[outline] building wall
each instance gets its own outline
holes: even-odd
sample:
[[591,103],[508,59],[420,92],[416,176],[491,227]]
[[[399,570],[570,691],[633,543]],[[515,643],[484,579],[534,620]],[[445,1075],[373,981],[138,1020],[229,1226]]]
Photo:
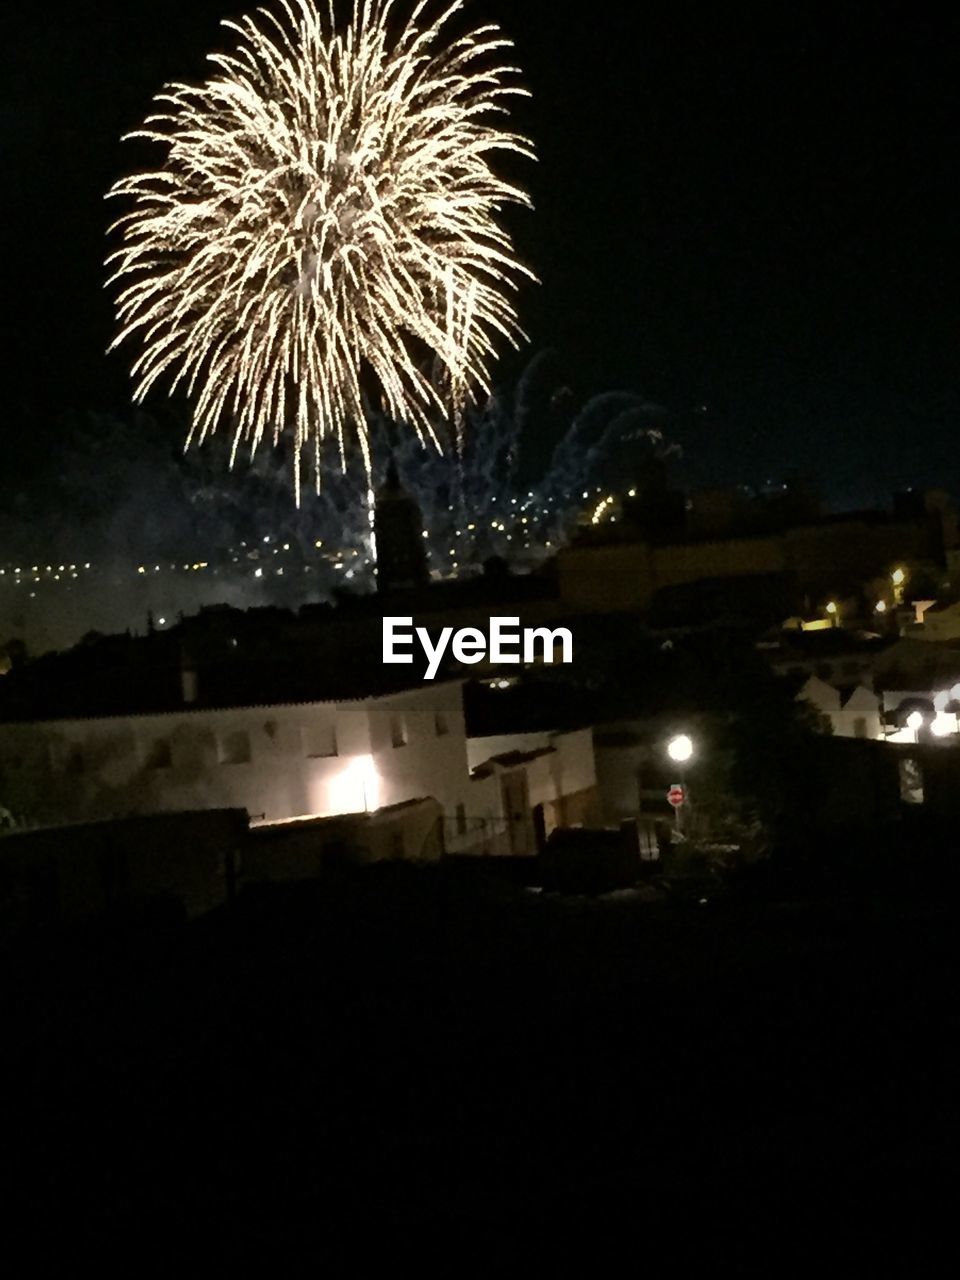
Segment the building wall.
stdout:
[[[0,793],[7,808],[33,821],[81,821],[148,813],[216,808],[243,808],[255,819],[277,820],[301,816],[361,812],[433,794],[444,808],[453,810],[469,788],[461,685],[447,683],[391,697],[343,704],[322,703],[185,712],[124,718],[0,725]],[[404,745],[393,746],[392,724],[403,725]],[[313,754],[334,748],[337,754]]]
[[263,883],[313,879],[323,875],[327,867],[386,861],[436,861],[443,853],[443,815],[439,804],[434,799],[424,799],[386,808],[372,814],[351,814],[328,818],[253,827],[245,844],[240,862],[238,880],[240,887]]
[[468,759],[472,770],[496,758],[513,753],[525,754],[541,751],[546,752],[524,762],[522,766],[526,772],[531,810],[540,804],[551,805],[565,797],[592,791],[596,785],[596,772],[592,728],[565,733],[543,732],[511,735],[496,735],[467,739]]
[[608,546],[569,547],[558,555],[558,576],[562,603],[568,609],[585,612],[604,612],[613,609],[643,609],[649,605],[657,586],[652,567],[650,549],[645,543]]
[[773,537],[735,539],[654,547],[643,543],[574,547],[563,551],[557,559],[561,597],[564,605],[571,610],[593,611],[648,608],[657,590],[713,579],[783,573],[786,567],[782,540]]
[[[429,794],[436,798],[446,812],[452,812],[464,799],[469,787],[469,770],[461,685],[456,682],[426,687],[377,700],[368,706],[369,746],[380,780],[380,805],[390,805]],[[406,732],[406,745],[393,746],[393,729],[399,725]],[[445,726],[446,732],[437,732]]]
[[884,738],[880,696],[868,689],[862,687],[855,690],[838,712],[832,718],[833,732],[837,736],[875,740]]
[[859,588],[876,577],[887,581],[892,567],[900,562],[928,563],[943,554],[933,524],[919,520],[879,522],[853,521],[803,525],[772,535],[674,544],[652,547],[644,543],[574,546],[558,555],[558,576],[562,603],[566,608],[587,611],[646,609],[658,590],[704,581],[760,576],[786,575],[804,592],[815,595]]
[[939,609],[929,609],[924,612],[922,626],[914,633],[915,638],[930,641],[951,641],[960,637],[960,605],[955,604]]
[[709,579],[782,573],[786,567],[782,539],[761,537],[676,545],[656,548],[653,552],[653,573],[657,587],[675,586]]
[[[468,831],[457,847],[458,852],[516,853],[518,845],[528,852],[535,852],[534,810],[542,805],[546,837],[558,826],[583,823],[583,814],[595,815],[598,808],[596,800],[596,772],[591,728],[567,733],[544,732],[495,735],[468,739],[468,757],[473,775],[465,809]],[[511,836],[509,815],[503,798],[508,776],[522,773],[526,792],[526,810],[522,832],[515,829]],[[503,759],[513,755],[531,758],[512,760]],[[487,765],[479,774],[473,772]]]

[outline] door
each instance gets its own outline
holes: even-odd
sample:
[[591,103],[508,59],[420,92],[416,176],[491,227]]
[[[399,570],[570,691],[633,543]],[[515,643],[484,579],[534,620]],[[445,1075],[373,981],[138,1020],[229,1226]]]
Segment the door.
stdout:
[[534,836],[529,804],[529,791],[525,770],[519,769],[503,774],[501,780],[503,810],[507,825],[509,853],[517,855],[529,855],[534,853]]

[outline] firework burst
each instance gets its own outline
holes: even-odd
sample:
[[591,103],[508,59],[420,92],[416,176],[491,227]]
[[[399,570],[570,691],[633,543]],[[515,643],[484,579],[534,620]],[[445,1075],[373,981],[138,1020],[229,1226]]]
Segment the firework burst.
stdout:
[[408,22],[391,35],[393,0],[355,0],[349,21],[338,30],[332,1],[324,13],[310,0],[279,0],[278,11],[223,24],[240,35],[235,53],[210,55],[218,73],[201,87],[172,84],[156,100],[162,109],[133,134],[167,149],[163,168],[119,180],[108,193],[133,205],[113,226],[123,243],[107,260],[118,283],[116,345],[136,334],[143,349],[132,368],[137,402],[164,376],[187,391],[194,407],[188,446],[227,424],[233,435],[231,464],[242,441],[255,450],[262,438],[293,434],[298,501],[304,451],[310,449],[318,489],[322,442],[335,436],[342,466],[355,437],[369,470],[368,407],[411,426],[423,442],[437,440],[432,422],[454,418],[477,391],[489,392],[488,374],[497,341],[521,339],[513,298],[519,279],[531,274],[519,261],[498,216],[508,204],[530,205],[525,191],[495,175],[490,158],[508,150],[533,159],[528,140],[501,127],[508,97],[525,94],[501,54],[512,46],[493,25],[446,38],[463,0],[455,0],[434,19],[422,21],[429,0],[417,4]]

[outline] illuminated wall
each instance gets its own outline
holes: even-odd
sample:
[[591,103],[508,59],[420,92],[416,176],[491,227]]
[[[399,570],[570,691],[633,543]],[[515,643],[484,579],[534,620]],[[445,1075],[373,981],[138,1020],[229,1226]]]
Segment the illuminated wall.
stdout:
[[642,543],[569,548],[557,558],[561,597],[566,607],[587,612],[620,609],[643,609],[649,606],[657,590],[713,579],[770,575],[784,572],[787,568],[782,541],[777,538],[751,538],[675,545],[652,548]]
[[[316,703],[215,710],[190,710],[164,715],[0,725],[0,792],[8,809],[36,822],[81,821],[146,813],[218,808],[243,808],[255,819],[274,821],[293,817],[360,812],[433,794],[452,813],[469,788],[461,684],[447,682],[393,697],[342,703]],[[397,722],[403,724],[403,743],[393,745]]]
[[775,574],[785,572],[786,566],[783,546],[780,538],[763,538],[731,539],[721,541],[675,545],[657,548],[652,551],[653,572],[657,588],[672,586],[717,578]]
[[814,595],[861,589],[874,578],[888,581],[891,566],[900,562],[927,563],[941,554],[930,524],[918,520],[888,521],[853,520],[805,525],[767,536],[684,542],[652,547],[642,542],[572,546],[558,555],[558,573],[562,603],[569,609],[592,611],[646,609],[657,591],[703,581],[760,576],[785,575],[803,591]]

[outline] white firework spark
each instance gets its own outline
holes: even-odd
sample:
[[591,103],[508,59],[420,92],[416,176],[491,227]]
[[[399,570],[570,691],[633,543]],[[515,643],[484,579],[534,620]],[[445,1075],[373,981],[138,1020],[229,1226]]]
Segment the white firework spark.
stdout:
[[[116,303],[119,331],[111,349],[136,333],[144,349],[132,368],[137,402],[166,374],[194,400],[188,443],[202,440],[226,421],[234,433],[231,465],[242,440],[254,450],[266,433],[277,443],[285,429],[293,433],[298,502],[303,451],[310,444],[319,487],[321,442],[334,435],[343,463],[353,431],[370,469],[362,385],[378,388],[382,410],[436,443],[432,421],[459,409],[475,391],[489,392],[488,372],[499,337],[515,345],[522,336],[512,298],[521,277],[535,278],[516,258],[511,238],[497,219],[506,204],[530,205],[526,192],[494,174],[490,157],[506,150],[534,159],[530,141],[501,127],[507,97],[526,94],[500,57],[512,44],[491,24],[449,41],[444,37],[463,0],[420,24],[430,0],[421,0],[396,35],[391,35],[393,0],[355,0],[348,23],[338,32],[332,0],[324,13],[312,0],[277,0],[278,11],[224,23],[241,37],[236,53],[209,55],[219,72],[201,87],[172,84],[155,101],[163,107],[132,135],[166,147],[164,167],[118,181],[108,194],[132,200],[132,209],[114,224],[123,245],[107,259],[122,287]],[[422,370],[427,352],[442,371],[441,387]]]

